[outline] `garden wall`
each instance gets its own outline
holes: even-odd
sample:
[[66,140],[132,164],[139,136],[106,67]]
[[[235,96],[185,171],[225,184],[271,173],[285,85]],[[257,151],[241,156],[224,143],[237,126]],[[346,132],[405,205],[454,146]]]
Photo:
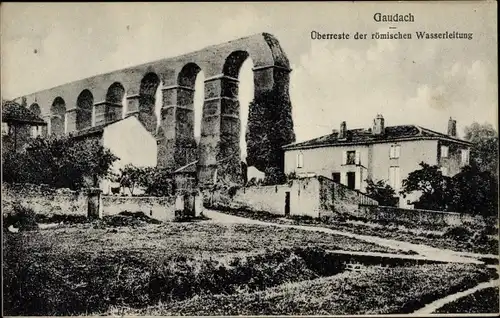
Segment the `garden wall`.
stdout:
[[332,180],[322,176],[317,176],[320,183],[320,206],[322,211],[329,211],[332,213],[356,213],[360,204],[365,205],[378,205],[377,201],[369,197],[365,194],[359,191],[350,189],[344,185],[336,183]]
[[[2,183],[2,209],[9,212],[13,202],[19,202],[23,205],[32,208],[35,213],[49,216],[56,215],[87,215],[88,207],[87,195],[85,191],[80,192],[72,191],[68,189],[53,189],[47,186],[24,184],[8,184]],[[174,219],[175,211],[175,197],[146,197],[110,196],[102,195],[103,215],[113,215],[124,211],[135,212],[140,211],[149,216],[164,221],[169,221]]]
[[285,205],[287,192],[289,193],[290,199],[290,216],[309,216],[317,218],[320,217],[331,216],[336,212],[345,212],[354,211],[358,209],[359,204],[378,204],[377,202],[358,191],[349,189],[342,185],[338,184],[327,178],[318,176],[294,179],[285,184],[268,186],[256,186],[244,187],[237,190],[231,199],[221,197],[219,193],[212,193],[212,202],[223,207],[229,207],[235,209],[244,209],[256,212],[263,211],[278,215],[285,215]]
[[319,217],[321,213],[319,202],[319,189],[320,185],[317,179],[308,178],[302,179],[295,179],[286,184],[278,185],[242,187],[236,190],[234,194],[230,198],[224,195],[219,191],[212,191],[209,195],[208,201],[209,206],[222,208],[243,209],[258,212],[266,212],[278,215],[285,215],[286,196],[289,192],[289,197],[290,215],[307,215],[313,217]]
[[174,219],[175,213],[175,197],[140,197],[118,196],[112,196],[102,195],[103,215],[113,215],[124,211],[135,212],[142,212],[148,216],[163,221],[170,221]]
[[351,215],[359,217],[365,218],[371,221],[391,221],[421,225],[445,226],[456,226],[466,224],[472,224],[480,226],[486,226],[486,220],[480,217],[474,217],[469,215],[452,212],[446,212],[416,209],[407,209],[383,206],[372,206],[360,205],[359,208],[355,211],[350,212]]
[[10,208],[14,202],[19,202],[23,205],[32,208],[35,213],[49,216],[57,214],[74,215],[87,215],[87,195],[83,192],[77,192],[66,189],[53,189],[47,186],[24,184],[8,184],[2,183],[2,210],[7,212],[11,210]]

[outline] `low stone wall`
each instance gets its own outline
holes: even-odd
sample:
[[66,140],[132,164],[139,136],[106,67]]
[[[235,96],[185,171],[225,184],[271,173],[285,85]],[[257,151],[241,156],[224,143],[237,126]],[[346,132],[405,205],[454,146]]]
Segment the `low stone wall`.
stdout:
[[327,178],[319,176],[291,180],[287,184],[268,186],[256,186],[244,187],[237,190],[232,198],[222,197],[220,193],[216,192],[210,194],[213,206],[218,206],[236,209],[243,209],[258,212],[263,211],[278,215],[285,215],[286,196],[289,195],[290,216],[308,216],[316,218],[332,216],[335,212],[346,212],[354,211],[358,209],[359,204],[373,204],[377,206],[378,202],[358,191],[350,189]]
[[356,190],[349,189],[344,185],[336,183],[332,180],[319,175],[318,179],[320,183],[320,197],[321,209],[325,211],[331,211],[332,214],[337,213],[356,213],[360,204],[363,205],[378,205],[377,201],[367,196],[367,195]]
[[319,201],[319,184],[318,179],[308,178],[292,180],[288,184],[264,186],[256,186],[244,187],[237,189],[232,197],[222,194],[221,191],[213,191],[205,196],[208,206],[250,210],[256,212],[267,212],[273,214],[285,216],[285,210],[287,194],[289,198],[290,215],[318,217],[322,215],[320,210]]
[[[88,208],[88,197],[85,191],[80,192],[72,191],[68,189],[55,189],[45,186],[26,184],[8,184],[2,183],[2,210],[7,212],[11,211],[12,204],[18,202],[27,207],[31,208],[35,213],[48,216],[57,215],[80,215],[87,216]],[[114,215],[124,211],[135,212],[141,211],[148,216],[163,221],[170,221],[174,219],[175,213],[175,197],[140,197],[118,196],[111,196],[101,195],[102,215]]]
[[175,215],[175,197],[146,197],[124,196],[112,196],[102,195],[103,215],[113,215],[124,211],[133,212],[142,212],[149,217],[164,221],[170,221],[174,219]]
[[87,195],[83,192],[77,192],[66,189],[54,189],[44,186],[25,184],[8,184],[2,183],[2,210],[7,212],[10,211],[13,203],[18,202],[25,206],[32,208],[35,213],[49,216],[57,214],[72,215],[87,215]]
[[421,225],[427,225],[447,227],[448,226],[457,226],[465,224],[472,224],[485,227],[486,223],[483,218],[452,212],[446,212],[426,210],[416,209],[407,209],[383,206],[372,206],[360,205],[358,209],[349,213],[350,214],[357,217],[361,217],[371,221],[389,221]]

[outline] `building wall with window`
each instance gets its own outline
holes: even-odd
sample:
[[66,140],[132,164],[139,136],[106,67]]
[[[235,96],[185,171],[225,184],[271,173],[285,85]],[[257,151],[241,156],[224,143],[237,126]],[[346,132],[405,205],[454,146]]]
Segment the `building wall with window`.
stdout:
[[[394,188],[397,194],[402,188],[402,182],[411,172],[420,169],[420,161],[432,165],[441,165],[443,174],[451,176],[459,172],[461,167],[468,163],[469,152],[468,147],[452,143],[447,143],[436,140],[411,140],[409,141],[402,141],[361,145],[339,145],[306,149],[289,150],[285,152],[285,174],[294,172],[298,174],[312,173],[324,176],[349,187],[364,192],[367,186],[366,179],[383,180]],[[400,196],[400,207],[413,207],[409,202],[416,200],[421,194],[413,193],[404,198]]]
[[346,185],[351,179],[348,180],[348,175],[354,174],[354,185],[353,189],[362,190],[367,186],[363,181],[367,175],[367,170],[369,159],[369,147],[366,145],[359,145],[355,146],[348,146],[326,147],[285,151],[285,173],[288,174],[294,172],[299,175],[304,174],[315,174],[324,176]]

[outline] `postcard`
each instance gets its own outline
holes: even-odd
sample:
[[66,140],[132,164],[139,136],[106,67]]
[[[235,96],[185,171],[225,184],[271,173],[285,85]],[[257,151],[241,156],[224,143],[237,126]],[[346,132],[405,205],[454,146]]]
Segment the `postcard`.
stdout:
[[358,316],[499,315],[498,136],[498,90],[497,5],[496,1],[467,1],[337,2],[83,3],[1,3],[1,24],[3,316]]

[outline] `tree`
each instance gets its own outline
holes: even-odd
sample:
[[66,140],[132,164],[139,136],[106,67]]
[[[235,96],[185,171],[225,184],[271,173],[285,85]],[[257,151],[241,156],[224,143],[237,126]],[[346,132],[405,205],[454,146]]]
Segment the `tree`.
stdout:
[[382,180],[374,181],[368,178],[367,181],[366,194],[375,200],[378,201],[379,205],[386,206],[396,206],[398,201],[395,191],[391,186],[387,184]]
[[449,178],[442,175],[442,173],[437,165],[432,166],[423,162],[420,163],[421,168],[410,173],[406,179],[404,179],[402,183],[403,189],[400,193],[405,197],[412,192],[417,191],[421,192],[422,194],[418,200],[411,203],[418,208],[434,210],[446,210],[449,199]]
[[477,165],[480,171],[489,171],[494,176],[498,177],[498,134],[492,125],[487,123],[481,124],[476,122],[465,128],[465,134],[464,139],[473,143],[474,145],[471,150],[470,159],[472,165]]
[[448,211],[471,214],[471,215],[494,216],[498,214],[498,185],[496,177],[488,171],[481,171],[476,165],[463,167],[460,172],[451,178],[443,176],[437,166],[431,166],[421,162],[421,169],[414,171],[409,174],[407,179],[403,180],[403,191],[400,192],[405,195],[414,191],[420,191],[422,194],[418,200],[413,202],[417,208]]
[[124,167],[120,169],[120,173],[119,178],[120,187],[129,189],[131,196],[133,194],[135,187],[139,185],[144,177],[145,172],[143,168],[137,167],[131,164],[129,164]]
[[141,169],[141,175],[139,178],[139,182],[140,186],[144,189],[145,194],[153,196],[166,196],[171,195],[174,191],[174,184],[173,177],[170,170],[166,168],[151,167]]
[[480,171],[477,166],[464,166],[462,170],[451,179],[451,185],[450,189],[451,195],[449,210],[457,212],[466,213],[474,215],[491,216],[496,216],[498,213],[498,187],[497,178],[488,171]]
[[291,103],[288,95],[273,87],[272,90],[262,93],[250,103],[247,130],[245,138],[247,143],[247,164],[265,172],[268,183],[279,183],[286,179],[284,172],[284,154],[281,146],[294,142],[295,138],[291,113]]
[[52,136],[48,138],[39,137],[31,140],[24,152],[18,153],[7,151],[2,158],[3,172],[3,181],[24,183],[45,184],[57,188],[68,188],[77,190],[87,186],[96,186],[99,179],[111,176],[111,166],[118,158],[100,144],[99,140],[89,138],[78,140],[68,137],[56,137]]

